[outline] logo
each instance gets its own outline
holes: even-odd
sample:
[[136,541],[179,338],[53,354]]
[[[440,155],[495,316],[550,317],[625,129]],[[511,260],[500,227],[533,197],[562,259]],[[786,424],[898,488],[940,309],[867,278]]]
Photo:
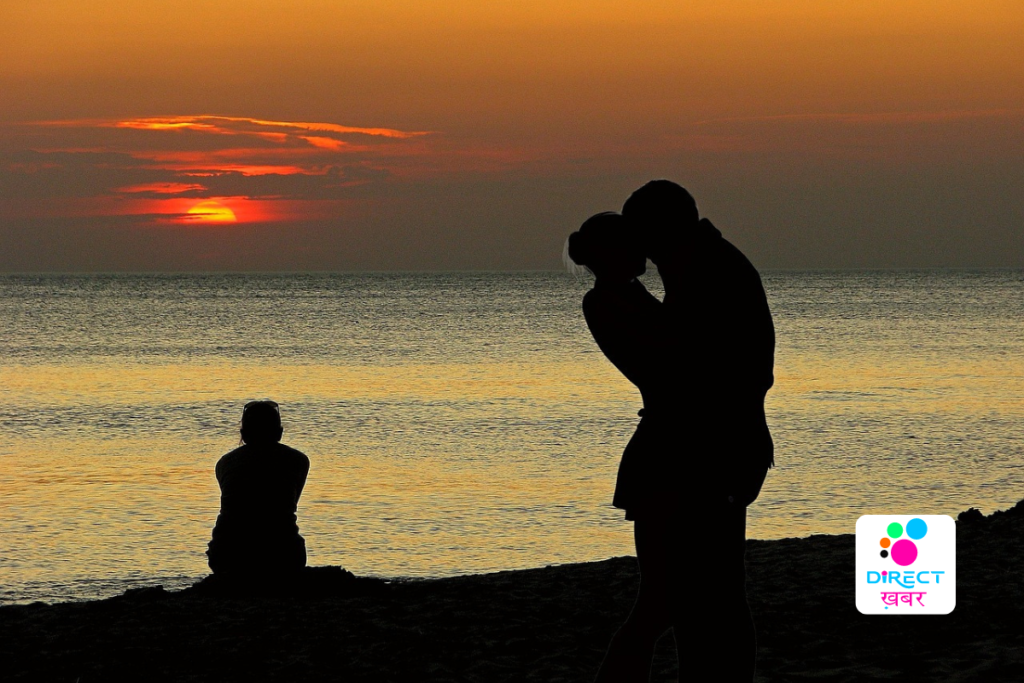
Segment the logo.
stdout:
[[865,515],[858,519],[856,527],[856,606],[862,614],[948,614],[955,608],[955,523],[951,517],[943,515]]

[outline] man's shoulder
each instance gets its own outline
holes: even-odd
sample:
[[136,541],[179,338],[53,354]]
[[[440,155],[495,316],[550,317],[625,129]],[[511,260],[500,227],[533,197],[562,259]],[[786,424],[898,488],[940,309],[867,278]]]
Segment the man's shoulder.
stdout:
[[713,254],[704,263],[705,269],[715,271],[719,278],[724,278],[732,287],[747,290],[763,291],[763,286],[759,272],[747,256],[736,246],[725,237],[721,237],[717,241]]
[[746,255],[736,246],[723,235],[718,241],[718,246],[717,250],[719,257],[736,267],[742,268],[756,273],[756,269]]

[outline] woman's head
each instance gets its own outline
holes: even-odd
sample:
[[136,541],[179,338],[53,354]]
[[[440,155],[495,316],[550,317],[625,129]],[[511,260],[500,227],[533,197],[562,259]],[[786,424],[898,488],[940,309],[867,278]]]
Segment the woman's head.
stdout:
[[574,264],[584,267],[600,279],[613,279],[630,280],[644,273],[646,269],[646,259],[641,246],[627,228],[627,223],[621,214],[613,212],[604,212],[592,216],[583,223],[578,231],[572,233],[567,240],[565,255]]
[[247,403],[243,409],[240,431],[241,435],[241,441],[247,444],[264,443],[275,443],[280,441],[283,431],[278,403],[268,400],[260,400]]

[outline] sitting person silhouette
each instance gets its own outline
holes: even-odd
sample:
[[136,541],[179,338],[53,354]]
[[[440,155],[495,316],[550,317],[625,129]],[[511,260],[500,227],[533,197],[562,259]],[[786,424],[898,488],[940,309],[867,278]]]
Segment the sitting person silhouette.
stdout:
[[221,457],[216,466],[216,475],[221,491],[221,508],[207,552],[209,566],[216,576],[233,579],[281,579],[301,572],[306,562],[306,548],[296,522],[296,508],[309,471],[309,459],[302,453],[279,442],[283,433],[278,403],[267,400],[249,402],[243,409],[240,432],[242,445]]

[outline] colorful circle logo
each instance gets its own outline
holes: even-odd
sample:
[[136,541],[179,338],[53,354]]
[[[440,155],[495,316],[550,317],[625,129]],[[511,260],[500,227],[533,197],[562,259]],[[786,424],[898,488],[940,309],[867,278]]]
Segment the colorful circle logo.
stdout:
[[[886,530],[887,536],[880,539],[881,557],[886,558],[890,556],[897,565],[906,566],[911,564],[917,559],[918,553],[917,545],[913,542],[923,538],[927,533],[927,525],[925,521],[919,518],[914,518],[907,522],[906,527],[897,522],[890,523]],[[901,538],[905,533],[908,538]]]

